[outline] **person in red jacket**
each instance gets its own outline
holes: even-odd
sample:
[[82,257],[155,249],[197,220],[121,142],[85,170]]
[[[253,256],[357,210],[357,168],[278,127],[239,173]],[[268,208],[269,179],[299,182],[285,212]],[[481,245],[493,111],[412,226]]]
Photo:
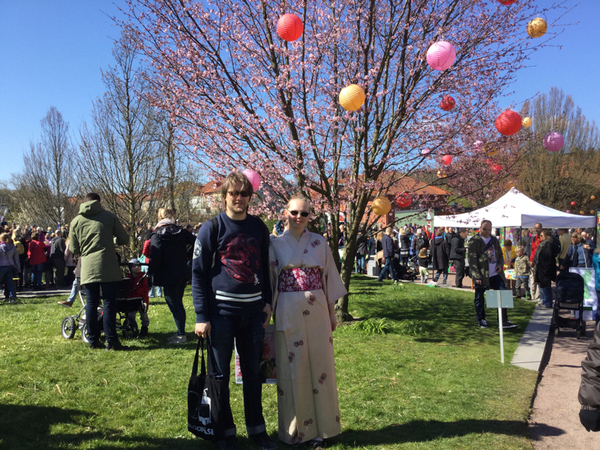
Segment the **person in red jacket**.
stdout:
[[33,277],[33,289],[38,290],[42,289],[41,283],[42,279],[42,274],[44,269],[44,265],[47,259],[46,254],[46,248],[43,239],[39,233],[33,233],[31,241],[28,248],[28,253],[29,263],[31,266]]
[[[142,298],[146,307],[139,310],[142,325],[139,338],[143,339],[148,337],[149,320],[147,311],[149,306],[147,275],[141,271],[141,264],[137,258],[134,258],[129,261],[130,274],[126,277],[130,279],[130,283],[129,298]],[[135,323],[137,311],[128,313],[128,319]]]

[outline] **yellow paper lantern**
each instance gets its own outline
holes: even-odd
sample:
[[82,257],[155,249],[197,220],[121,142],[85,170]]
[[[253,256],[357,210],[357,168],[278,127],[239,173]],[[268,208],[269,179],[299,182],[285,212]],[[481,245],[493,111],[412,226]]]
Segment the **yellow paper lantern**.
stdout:
[[377,197],[372,203],[371,207],[373,211],[376,215],[381,216],[385,215],[390,212],[391,208],[391,202],[385,197]]
[[531,126],[532,124],[532,120],[528,117],[526,117],[522,119],[522,126],[525,128],[527,128]]
[[585,213],[585,211],[581,210],[580,213],[582,215],[586,214]]
[[547,29],[547,22],[543,19],[538,17],[531,20],[527,25],[527,33],[533,38],[538,38],[542,36],[546,33]]
[[595,211],[594,210],[590,210],[590,214],[595,214]]
[[441,170],[438,170],[437,174],[438,178],[446,178],[447,176],[445,172]]
[[350,84],[350,85],[342,89],[339,94],[339,102],[341,106],[345,109],[349,111],[355,111],[359,109],[363,106],[365,99],[365,94],[363,89],[359,86],[355,84]]
[[493,157],[498,154],[499,150],[495,143],[491,142],[489,142],[484,145],[484,152],[487,156],[492,157]]

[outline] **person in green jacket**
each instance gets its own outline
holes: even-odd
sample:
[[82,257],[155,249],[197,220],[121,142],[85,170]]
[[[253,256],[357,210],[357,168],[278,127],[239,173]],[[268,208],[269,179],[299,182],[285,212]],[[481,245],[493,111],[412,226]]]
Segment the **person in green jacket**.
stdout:
[[81,205],[79,215],[71,222],[70,231],[70,245],[73,255],[81,255],[81,283],[86,289],[86,316],[88,320],[88,338],[90,348],[103,348],[99,340],[100,336],[100,329],[98,321],[92,319],[97,316],[97,310],[100,300],[100,288],[103,294],[103,326],[107,350],[123,350],[127,348],[120,343],[116,331],[116,298],[118,282],[123,279],[119,266],[115,245],[124,245],[128,243],[129,237],[116,215],[103,209],[100,203],[100,196],[95,193],[90,193],[85,196],[84,201]]
[[[488,328],[488,324],[485,318],[484,296],[485,290],[489,289],[498,290],[506,290],[504,274],[503,269],[504,261],[502,249],[497,238],[491,235],[492,225],[491,221],[487,220],[482,220],[480,228],[480,232],[469,241],[468,250],[468,254],[471,277],[475,288],[475,307],[477,320],[480,328]],[[502,316],[503,328],[515,328],[516,326],[508,320],[506,308],[502,308]]]

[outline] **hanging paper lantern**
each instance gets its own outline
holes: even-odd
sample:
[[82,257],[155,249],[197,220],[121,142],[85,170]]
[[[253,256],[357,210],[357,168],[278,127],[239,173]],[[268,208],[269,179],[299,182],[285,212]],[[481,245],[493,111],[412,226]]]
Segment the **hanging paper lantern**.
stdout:
[[442,99],[440,103],[440,107],[445,111],[450,111],[455,107],[456,103],[452,96],[447,95],[442,98]]
[[261,182],[260,177],[257,172],[254,171],[250,169],[246,169],[241,172],[248,178],[248,179],[252,185],[255,192],[257,191],[259,187]]
[[582,209],[580,212],[581,215],[584,215],[585,213]]
[[365,94],[363,89],[359,86],[355,84],[351,84],[341,90],[339,96],[339,102],[341,106],[345,109],[349,111],[355,111],[361,108],[364,103],[365,99]]
[[383,197],[377,197],[372,203],[371,207],[373,211],[376,215],[381,216],[385,215],[390,212],[391,208],[391,202],[387,198],[382,196]]
[[576,205],[575,201],[573,201],[569,204],[571,204],[571,206],[575,206]]
[[489,166],[491,166],[493,164],[493,160],[489,158],[486,158],[485,160],[485,164]]
[[500,173],[502,169],[502,166],[498,164],[493,164],[491,167],[491,171],[496,174]]
[[441,170],[438,170],[437,174],[438,178],[446,178],[447,176],[447,175],[444,170],[439,169]]
[[592,200],[595,200],[596,197],[593,195],[589,198]]
[[542,36],[546,33],[547,29],[547,22],[543,19],[538,17],[531,20],[527,25],[527,33],[533,38],[538,38]]
[[571,213],[571,211],[570,210],[566,210],[566,213]]
[[407,208],[411,203],[411,198],[409,194],[405,192],[397,196],[395,200],[396,205],[400,208]]
[[487,156],[492,157],[496,156],[499,152],[499,148],[497,144],[494,142],[487,142],[484,146],[483,148],[484,152]]
[[507,6],[515,3],[518,0],[498,0],[500,4]]
[[444,41],[440,41],[431,45],[428,50],[426,56],[428,65],[433,69],[440,71],[445,70],[452,66],[456,57],[456,52],[454,47],[451,43]]
[[526,117],[522,119],[522,126],[525,128],[527,128],[531,126],[532,124],[532,120],[530,119],[532,118]]
[[430,154],[431,152],[432,151],[428,148],[424,148],[426,149],[421,150],[421,154],[425,156]]
[[595,214],[595,211],[594,210],[590,210],[590,214]]
[[481,151],[483,147],[484,144],[483,141],[478,140],[476,141],[475,141],[473,145],[473,149],[476,151]]
[[501,113],[497,118],[495,122],[495,126],[500,133],[504,135],[509,136],[516,134],[520,130],[521,126],[521,118],[519,114],[514,111],[508,110]]
[[543,142],[543,147],[552,152],[559,151],[563,147],[564,143],[564,138],[560,133],[556,132],[550,132],[544,137]]
[[290,42],[297,40],[302,35],[303,31],[303,24],[300,18],[294,14],[283,14],[279,19],[277,25],[277,34],[284,40]]
[[452,159],[453,159],[451,155],[444,155],[441,159],[442,163],[445,165],[449,165],[452,163]]

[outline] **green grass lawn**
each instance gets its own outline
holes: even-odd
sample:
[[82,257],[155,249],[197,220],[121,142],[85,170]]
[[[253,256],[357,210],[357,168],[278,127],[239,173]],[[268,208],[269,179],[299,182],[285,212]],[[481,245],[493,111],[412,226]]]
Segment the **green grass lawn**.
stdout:
[[[533,310],[533,303],[518,301],[509,318],[520,327],[505,332],[506,365],[500,363],[498,332],[494,311],[488,310],[490,329],[480,330],[475,322],[472,291],[460,291],[407,284],[403,287],[381,286],[373,279],[355,276],[351,289],[350,309],[354,317],[366,320],[340,326],[334,333],[342,434],[330,442],[329,448],[486,449],[531,448],[527,427],[527,417],[538,373],[511,366],[509,362]],[[79,330],[74,340],[65,340],[60,333],[62,318],[76,312],[58,306],[55,298],[37,298],[12,305],[0,304],[0,449],[199,449],[213,446],[192,436],[187,430],[186,404],[187,388],[196,340],[180,346],[169,345],[166,339],[175,332],[173,320],[163,299],[152,299],[150,311],[150,340],[129,342],[133,352],[109,352],[88,349],[82,342]],[[238,443],[241,448],[256,448],[245,436],[241,386],[232,386],[232,405],[239,434]],[[277,434],[276,389],[267,384],[263,390],[264,410],[268,431],[274,438]],[[194,316],[189,291],[185,301],[188,313],[188,330],[192,330]]]

